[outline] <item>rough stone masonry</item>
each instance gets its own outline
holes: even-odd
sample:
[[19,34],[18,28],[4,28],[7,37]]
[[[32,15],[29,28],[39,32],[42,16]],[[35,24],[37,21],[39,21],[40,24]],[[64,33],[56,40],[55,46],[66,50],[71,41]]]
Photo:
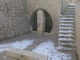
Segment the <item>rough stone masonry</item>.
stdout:
[[[5,38],[9,38],[21,35],[29,32],[30,31],[29,27],[30,29],[30,24],[31,16],[33,13],[35,11],[41,8],[42,9],[46,11],[51,15],[53,24],[52,23],[53,27],[50,33],[52,35],[57,35],[58,20],[58,13],[59,5],[62,4],[62,0],[0,0],[0,40],[4,39]],[[64,3],[69,2],[65,0]]]
[[26,8],[27,4],[26,6],[26,0],[0,0],[0,40],[5,38],[9,38],[12,37],[24,34],[29,32],[29,26],[27,16],[27,6]]

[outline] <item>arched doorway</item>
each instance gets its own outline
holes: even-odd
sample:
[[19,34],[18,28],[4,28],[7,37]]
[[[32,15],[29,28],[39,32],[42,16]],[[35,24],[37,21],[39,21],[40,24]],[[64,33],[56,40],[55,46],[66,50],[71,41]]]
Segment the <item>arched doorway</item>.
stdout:
[[36,12],[32,12],[34,13],[32,14],[30,22],[32,26],[32,30],[35,31],[37,31],[37,12],[39,10],[34,11]]
[[33,31],[37,31],[37,26],[38,28],[37,23],[37,13],[39,10],[43,10],[43,11],[45,15],[45,26],[44,24],[45,28],[44,26],[45,31],[43,32],[47,32],[50,33],[53,27],[53,24],[52,19],[49,13],[43,9],[39,9],[35,11],[34,11],[31,17],[31,21],[32,29]]

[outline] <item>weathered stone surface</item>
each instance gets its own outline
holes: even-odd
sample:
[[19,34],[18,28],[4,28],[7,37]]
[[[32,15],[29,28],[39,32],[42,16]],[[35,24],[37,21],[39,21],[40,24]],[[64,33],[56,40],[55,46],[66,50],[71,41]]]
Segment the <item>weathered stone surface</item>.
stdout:
[[45,28],[44,30],[45,26],[45,15],[43,11],[44,10],[38,10],[37,13],[37,32],[40,34],[44,34]]
[[31,25],[30,24],[31,16],[33,13],[35,11],[39,9],[42,9],[46,11],[51,15],[52,19],[53,27],[50,33],[52,34],[50,35],[56,35],[57,33],[58,23],[58,19],[59,11],[58,13],[59,9],[59,4],[61,8],[60,10],[62,10],[62,6],[64,8],[65,7],[66,7],[69,0],[64,0],[64,7],[62,5],[62,0],[0,0],[0,36],[1,38],[0,39],[8,38],[24,34],[29,32],[30,31],[30,27]]
[[[50,14],[52,18],[53,26],[51,33],[52,35],[56,35],[57,34],[58,22],[58,16],[59,12],[58,14],[59,9],[59,5],[61,5],[61,11],[62,9],[62,0],[27,0],[27,9],[29,20],[31,20],[31,17],[33,13],[34,12],[39,9],[42,9],[46,11]],[[64,2],[65,5],[64,6],[65,7],[67,3],[69,1]],[[66,3],[66,4],[65,4],[65,3]]]
[[27,18],[27,10],[26,6],[27,8],[26,1],[27,0],[0,0],[0,39],[8,38],[16,36],[30,32],[29,31],[29,24]]
[[80,60],[80,1],[78,0],[77,0],[76,5],[76,13],[75,17],[76,15],[75,19],[76,25],[75,23],[76,29],[76,39],[77,47],[77,51],[79,58],[79,60]]

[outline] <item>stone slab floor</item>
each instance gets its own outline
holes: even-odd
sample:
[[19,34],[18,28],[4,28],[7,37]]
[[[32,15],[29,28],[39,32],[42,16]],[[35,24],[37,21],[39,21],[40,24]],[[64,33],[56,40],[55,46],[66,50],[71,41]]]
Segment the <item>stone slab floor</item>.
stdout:
[[[47,35],[43,35],[34,33],[31,33],[17,37],[5,40],[0,42],[0,44],[9,43],[15,42],[16,41],[20,41],[24,39],[28,39],[32,40],[35,39],[32,45],[30,45],[26,48],[24,49],[30,51],[31,51],[36,48],[36,46],[40,45],[42,43],[49,41],[54,42],[54,46],[57,47],[57,42],[58,44],[57,37],[55,36]],[[77,60],[74,53],[70,53],[69,51],[69,54],[72,54],[72,60]]]

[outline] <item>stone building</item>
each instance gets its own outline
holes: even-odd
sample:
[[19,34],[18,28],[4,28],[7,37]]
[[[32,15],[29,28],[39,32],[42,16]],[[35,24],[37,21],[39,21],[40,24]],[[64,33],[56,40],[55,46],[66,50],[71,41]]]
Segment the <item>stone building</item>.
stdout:
[[79,18],[80,20],[80,13],[79,15],[80,9],[80,1],[78,0],[0,0],[0,40],[3,40],[9,38],[15,37],[20,35],[30,33],[28,32],[33,32],[41,34],[42,34],[56,35],[57,36],[58,34],[58,26],[59,14],[63,14],[63,13],[68,5],[70,1],[71,2],[76,4],[76,6],[75,13],[76,11],[75,18],[75,23],[76,29],[75,27],[76,33],[76,38],[77,50],[79,58],[80,60],[80,37],[79,37],[80,35],[79,30],[80,32],[79,28],[80,29],[79,25],[80,23]]
[[[39,9],[43,10],[43,11],[45,15],[45,20],[46,24],[45,25],[46,27],[44,29],[44,33],[46,32],[52,35],[56,35],[57,33],[58,18],[59,5],[61,8],[61,13],[63,8],[64,10],[67,5],[68,1],[69,0],[64,0],[63,3],[66,5],[62,6],[62,1],[63,0],[57,1],[59,0],[54,1],[54,0],[49,1],[49,0],[48,1],[44,0],[45,1],[41,0],[32,0],[34,1],[30,0],[22,0],[24,1],[20,0],[14,0],[16,1],[12,0],[0,0],[0,39],[8,38],[16,36],[27,33],[34,31],[38,30],[37,29],[37,23],[36,25],[37,21],[37,14],[38,10],[41,10]],[[48,20],[49,18],[49,22]]]

